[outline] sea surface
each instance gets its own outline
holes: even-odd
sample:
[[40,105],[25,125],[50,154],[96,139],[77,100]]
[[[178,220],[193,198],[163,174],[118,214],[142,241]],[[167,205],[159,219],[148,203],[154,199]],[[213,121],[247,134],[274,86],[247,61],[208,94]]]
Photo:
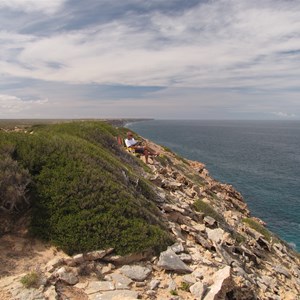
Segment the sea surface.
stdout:
[[278,235],[300,252],[300,121],[218,121],[196,120],[181,121],[175,120],[153,120],[127,124],[126,126],[141,135],[157,143],[168,147],[177,153],[187,158],[205,163],[210,175],[217,180],[226,183],[232,184],[237,191],[241,192],[253,216],[257,216],[266,222],[269,229]]

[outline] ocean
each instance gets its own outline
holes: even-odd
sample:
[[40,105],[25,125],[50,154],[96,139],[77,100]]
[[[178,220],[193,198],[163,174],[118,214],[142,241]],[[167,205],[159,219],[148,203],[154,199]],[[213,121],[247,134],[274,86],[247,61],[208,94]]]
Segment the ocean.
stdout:
[[127,124],[126,126],[142,136],[171,149],[175,152],[189,159],[204,162],[211,176],[221,182],[231,184],[242,194],[253,216],[257,216],[266,222],[268,229],[275,233],[300,252],[300,121],[230,121],[196,120],[152,120]]

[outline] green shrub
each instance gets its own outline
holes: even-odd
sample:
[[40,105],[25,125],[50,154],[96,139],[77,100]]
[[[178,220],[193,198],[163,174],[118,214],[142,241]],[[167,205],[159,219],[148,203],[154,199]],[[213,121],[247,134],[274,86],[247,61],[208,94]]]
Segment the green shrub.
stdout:
[[138,163],[133,160],[128,164],[128,155],[118,146],[115,136],[119,135],[118,130],[103,122],[72,122],[68,123],[35,127],[33,135],[10,134],[5,137],[5,141],[0,137],[0,147],[10,143],[15,147],[14,158],[22,168],[27,169],[32,179],[30,187],[30,193],[32,197],[32,211],[30,231],[34,236],[50,241],[61,248],[69,254],[113,247],[118,254],[124,254],[152,249],[156,251],[164,250],[172,241],[164,225],[159,218],[160,212],[153,203],[155,194],[147,181],[140,177],[141,169]]
[[199,199],[197,199],[194,204],[195,209],[200,212],[203,212],[204,214],[213,218],[217,221],[223,224],[227,223],[226,222],[223,216],[219,214],[219,213],[215,211],[213,207],[207,203]]
[[170,294],[173,296],[178,296],[178,292],[175,290],[170,290]]
[[9,213],[19,211],[29,206],[29,198],[28,193],[29,185],[31,182],[31,178],[29,172],[21,167],[18,162],[12,159],[9,152],[4,153],[5,150],[3,146],[0,156],[0,210],[4,211]]
[[179,288],[180,289],[184,291],[189,292],[189,289],[191,285],[185,282],[181,282],[181,284]]
[[35,272],[31,272],[21,278],[20,282],[22,283],[25,288],[38,288],[39,286],[40,276]]
[[250,218],[244,218],[242,221],[250,227],[258,232],[264,236],[266,240],[270,241],[272,236],[271,232],[269,231],[263,226],[257,222]]

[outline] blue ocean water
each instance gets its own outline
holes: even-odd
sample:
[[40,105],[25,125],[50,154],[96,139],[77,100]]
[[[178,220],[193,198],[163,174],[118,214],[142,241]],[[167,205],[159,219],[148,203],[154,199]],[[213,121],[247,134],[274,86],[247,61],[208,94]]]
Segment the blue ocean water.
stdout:
[[262,219],[266,222],[269,229],[291,244],[300,252],[300,121],[218,121],[196,120],[181,121],[175,120],[154,120],[128,124],[127,126],[141,135],[152,140],[157,143],[168,147],[177,153],[187,158],[205,163],[212,177],[222,182],[232,184],[243,196],[253,215]]

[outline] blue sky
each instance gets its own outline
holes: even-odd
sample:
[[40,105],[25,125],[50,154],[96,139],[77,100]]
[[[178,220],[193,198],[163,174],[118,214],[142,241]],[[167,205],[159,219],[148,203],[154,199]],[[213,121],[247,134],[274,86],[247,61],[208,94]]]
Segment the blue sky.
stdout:
[[0,0],[0,118],[73,118],[140,117],[179,119],[278,119],[291,120],[300,119],[300,0],[150,0],[84,0]]

